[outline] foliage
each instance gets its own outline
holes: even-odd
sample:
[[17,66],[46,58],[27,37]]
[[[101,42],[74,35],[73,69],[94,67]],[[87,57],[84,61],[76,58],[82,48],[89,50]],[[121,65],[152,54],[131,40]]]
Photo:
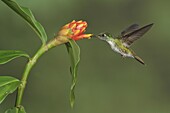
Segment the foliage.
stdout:
[[[36,20],[31,10],[28,8],[21,6],[14,0],[2,0],[6,5],[10,7],[13,11],[22,17],[31,27],[36,33],[42,41],[42,45],[32,58],[29,57],[29,55],[22,51],[18,50],[0,50],[0,64],[5,64],[14,59],[20,57],[24,57],[28,58],[28,62],[24,71],[23,75],[22,75],[20,80],[10,76],[0,76],[0,103],[11,93],[13,93],[18,88],[17,92],[16,103],[14,107],[7,110],[6,111],[5,113],[26,113],[21,103],[22,102],[22,98],[26,84],[29,73],[39,58],[39,57],[50,49],[57,46],[65,43],[71,60],[70,72],[72,76],[72,83],[70,93],[70,103],[73,108],[75,97],[74,91],[77,79],[77,74],[78,66],[80,59],[80,51],[79,47],[74,40],[73,38],[73,40],[68,36],[70,35],[61,35],[61,33],[66,33],[61,30],[60,33],[47,43],[47,36],[43,26]],[[77,35],[75,36],[79,36],[79,39],[84,37],[88,38],[91,34],[86,35],[82,33],[84,32],[86,27],[87,27],[87,23],[82,23],[81,25],[81,21],[78,21],[78,27],[85,24],[85,26],[83,26],[82,31]],[[73,35],[77,33],[73,33],[71,37],[76,37]],[[65,29],[69,29],[71,28],[67,28]],[[76,28],[75,28],[73,29],[78,29]],[[75,31],[70,32],[72,33],[73,32]]]

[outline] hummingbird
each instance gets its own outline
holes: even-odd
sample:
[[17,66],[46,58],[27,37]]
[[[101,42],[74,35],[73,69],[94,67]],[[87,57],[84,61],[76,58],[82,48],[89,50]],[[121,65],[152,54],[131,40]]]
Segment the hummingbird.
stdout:
[[142,27],[138,27],[140,26],[137,24],[133,24],[131,25],[121,32],[119,36],[115,37],[114,37],[109,33],[107,32],[101,33],[98,35],[96,36],[100,39],[107,42],[111,47],[112,50],[118,53],[123,57],[128,57],[136,59],[137,61],[144,65],[145,64],[143,60],[138,56],[136,54],[133,50],[129,48],[132,44],[135,41],[144,35],[153,25],[153,23],[146,25]]

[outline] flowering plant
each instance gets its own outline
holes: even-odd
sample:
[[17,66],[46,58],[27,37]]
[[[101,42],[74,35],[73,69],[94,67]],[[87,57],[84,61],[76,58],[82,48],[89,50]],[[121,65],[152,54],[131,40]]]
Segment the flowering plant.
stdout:
[[50,49],[62,44],[65,44],[67,48],[71,61],[71,67],[72,83],[70,93],[70,102],[72,107],[73,107],[75,98],[74,91],[77,79],[77,70],[80,59],[80,51],[79,47],[76,43],[75,41],[82,39],[89,38],[93,35],[91,34],[84,34],[85,31],[87,27],[87,22],[80,20],[82,21],[77,21],[73,20],[73,21],[63,26],[61,29],[53,39],[48,42],[47,43],[47,38],[48,38],[45,31],[43,27],[35,18],[33,14],[30,9],[21,6],[16,2],[13,0],[1,0],[14,11],[22,17],[33,29],[41,40],[42,44],[38,51],[37,51],[33,57],[31,57],[26,53],[22,51],[16,50],[0,50],[0,64],[5,64],[14,59],[20,57],[24,57],[28,59],[23,75],[22,75],[20,80],[15,78],[11,76],[0,76],[0,103],[2,103],[5,98],[11,93],[15,91],[17,91],[16,101],[15,102],[15,106],[12,108],[7,110],[5,113],[26,113],[23,106],[22,105],[22,99],[26,85],[29,74],[34,65],[35,65],[40,57]]
[[69,37],[74,40],[79,40],[85,38],[91,38],[89,37],[93,35],[91,34],[82,34],[84,33],[87,26],[87,22],[83,21],[82,20],[78,21],[73,20],[71,23],[69,23],[62,27],[61,32],[60,30],[59,35],[64,35]]

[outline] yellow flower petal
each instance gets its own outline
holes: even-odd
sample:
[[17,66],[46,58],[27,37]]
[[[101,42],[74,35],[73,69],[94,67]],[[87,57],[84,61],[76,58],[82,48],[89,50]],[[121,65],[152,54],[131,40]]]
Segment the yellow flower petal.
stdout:
[[82,23],[82,20],[78,21],[75,23]]
[[74,19],[71,23],[76,22]]
[[77,27],[77,29],[81,29],[84,25],[85,24],[79,24]]
[[76,30],[74,31],[74,35],[78,35],[80,32],[79,28],[78,30]]
[[76,28],[76,23],[72,24],[70,26],[71,30],[72,29]]
[[94,34],[83,34],[83,35],[84,38],[88,38],[92,36]]
[[85,32],[86,27],[83,27],[80,32],[82,33]]

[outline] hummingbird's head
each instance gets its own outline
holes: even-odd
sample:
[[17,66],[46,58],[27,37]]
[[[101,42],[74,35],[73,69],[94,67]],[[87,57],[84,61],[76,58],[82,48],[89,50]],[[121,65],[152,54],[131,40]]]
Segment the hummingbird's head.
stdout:
[[98,35],[97,36],[98,38],[102,40],[106,40],[113,37],[112,36],[110,33],[106,32],[105,33],[101,33]]

